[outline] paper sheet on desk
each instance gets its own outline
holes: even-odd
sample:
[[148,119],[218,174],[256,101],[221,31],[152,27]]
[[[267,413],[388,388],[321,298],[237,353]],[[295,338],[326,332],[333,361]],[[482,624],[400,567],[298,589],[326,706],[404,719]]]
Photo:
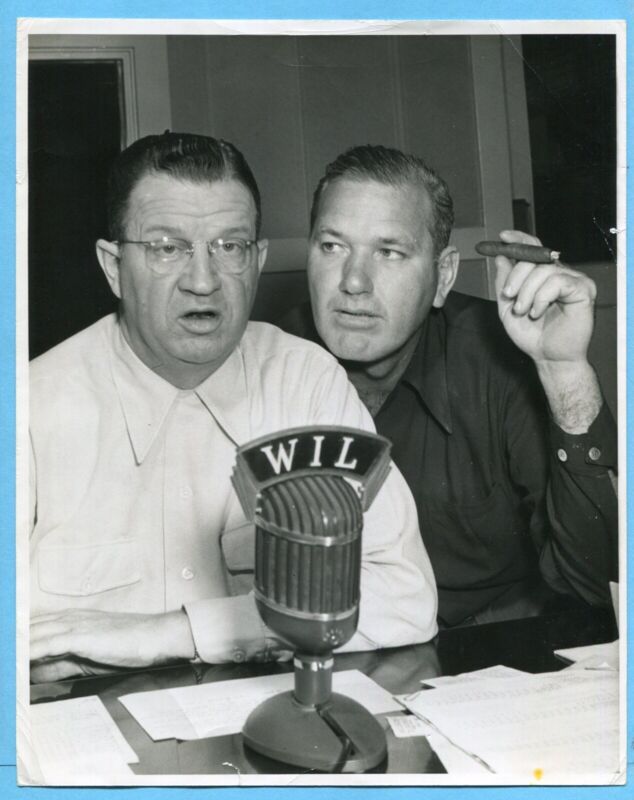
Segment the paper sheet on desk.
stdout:
[[472,777],[475,776],[486,776],[491,777],[490,770],[459,748],[453,745],[441,735],[436,732],[428,736],[428,742],[438,757],[445,768],[448,774],[453,774]]
[[421,680],[421,683],[428,686],[436,687],[460,683],[486,679],[499,678],[503,679],[516,677],[527,674],[519,670],[501,665],[494,666],[471,672],[467,672],[456,675],[442,676],[431,678]]
[[[276,675],[211,683],[188,687],[138,693],[122,696],[119,700],[154,740],[172,738],[187,740],[238,733],[249,714],[261,701],[293,687],[294,677],[291,672]],[[357,669],[333,673],[333,689],[361,703],[373,714],[401,710],[401,706],[387,692]]]
[[100,699],[95,696],[91,696],[29,706],[30,748],[30,757],[24,765],[32,781],[60,785],[111,784],[119,778],[124,782],[133,774],[128,764],[138,762],[138,758],[123,736]]
[[[491,771],[470,754],[449,741],[430,724],[415,717],[420,723],[430,745],[449,774],[458,774],[462,776],[491,776]],[[504,679],[516,677],[527,674],[521,671],[501,665],[497,665],[490,667],[454,675],[422,679],[421,684],[428,687],[437,687],[484,680],[494,678]],[[406,707],[420,692],[409,695],[397,695],[396,698]],[[388,717],[390,724],[392,719]]]
[[390,727],[397,738],[406,738],[420,736],[428,736],[433,733],[433,728],[414,714],[404,714],[396,716],[388,716],[387,719]]
[[[388,721],[397,737],[424,735],[449,774],[456,774],[470,777],[491,776],[491,771],[470,754],[446,739],[434,726],[414,715],[410,714],[403,717],[387,717]],[[515,677],[526,673],[501,665],[491,667],[471,672],[462,673],[454,676],[444,676],[422,679],[420,683],[427,687],[434,687],[479,681],[486,679]],[[395,695],[395,699],[407,708],[413,699],[428,689],[410,694]],[[414,724],[413,720],[417,721],[418,725]]]
[[427,737],[428,742],[449,774],[459,774],[463,776],[480,775],[491,776],[491,772],[472,757],[451,743],[440,734],[429,724],[413,714],[397,716],[388,716],[387,720],[394,734],[398,738],[421,736]]
[[496,773],[512,776],[517,782],[568,783],[600,783],[613,781],[621,771],[619,744],[619,689],[617,672],[603,671],[567,670],[560,672],[457,684],[418,693],[407,705],[409,709],[431,723],[456,746],[476,755]]
[[618,671],[619,665],[619,640],[615,640],[614,642],[570,648],[560,649],[554,651],[555,655],[573,663],[577,667],[588,669],[605,669]]

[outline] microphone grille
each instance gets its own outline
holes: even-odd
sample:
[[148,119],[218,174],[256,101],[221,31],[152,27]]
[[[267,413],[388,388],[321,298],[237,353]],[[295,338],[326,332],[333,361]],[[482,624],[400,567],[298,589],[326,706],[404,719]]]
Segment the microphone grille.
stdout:
[[257,526],[255,583],[261,595],[277,605],[290,609],[319,614],[342,612],[356,607],[359,600],[361,541],[363,514],[360,500],[352,486],[340,476],[314,474],[280,482],[262,490],[256,521]]

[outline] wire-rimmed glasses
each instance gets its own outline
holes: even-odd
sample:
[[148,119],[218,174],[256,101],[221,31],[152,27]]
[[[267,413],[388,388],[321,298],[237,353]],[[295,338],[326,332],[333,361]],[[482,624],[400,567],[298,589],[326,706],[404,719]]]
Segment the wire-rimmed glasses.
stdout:
[[142,245],[145,249],[147,266],[158,274],[167,274],[184,266],[194,254],[196,244],[205,244],[208,252],[219,271],[232,274],[239,274],[247,268],[252,247],[257,244],[257,240],[251,240],[238,237],[218,238],[211,240],[192,241],[171,237],[161,237],[160,239],[143,241],[133,240],[120,240],[114,243],[120,245],[129,244]]

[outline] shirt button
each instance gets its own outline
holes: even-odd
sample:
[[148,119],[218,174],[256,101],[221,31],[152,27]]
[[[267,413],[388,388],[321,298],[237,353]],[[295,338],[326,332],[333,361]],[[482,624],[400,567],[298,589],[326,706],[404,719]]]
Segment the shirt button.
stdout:
[[193,493],[191,487],[187,486],[183,486],[180,490],[180,494],[181,498],[187,499],[192,497]]
[[188,581],[193,579],[194,577],[194,572],[188,567],[184,567],[182,570],[181,575],[183,579]]
[[91,580],[90,576],[87,576],[82,582],[81,587],[83,592],[88,593],[91,591]]
[[235,663],[240,663],[244,662],[246,658],[246,654],[244,650],[240,649],[233,650],[232,658]]
[[557,456],[561,462],[566,462],[568,457],[566,452],[564,449],[560,448],[557,452]]
[[599,448],[595,447],[591,447],[588,453],[589,458],[593,461],[597,461],[601,456],[601,452]]

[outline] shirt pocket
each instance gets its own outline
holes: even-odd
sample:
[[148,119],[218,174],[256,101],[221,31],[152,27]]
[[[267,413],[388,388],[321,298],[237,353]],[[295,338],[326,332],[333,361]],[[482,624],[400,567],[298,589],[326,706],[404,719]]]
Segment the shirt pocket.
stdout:
[[514,573],[523,571],[532,543],[527,533],[527,524],[500,484],[494,484],[489,494],[481,500],[464,504],[433,501],[426,502],[423,537],[439,582],[449,586],[471,585],[480,583],[507,571]]
[[80,597],[98,594],[134,584],[141,580],[141,573],[138,566],[140,557],[138,542],[134,539],[122,539],[96,544],[73,545],[61,544],[42,544],[38,549],[38,583],[41,590],[50,594]]
[[220,546],[232,594],[236,595],[248,593],[253,587],[253,580],[255,565],[255,528],[253,523],[247,523],[223,532],[220,537]]

